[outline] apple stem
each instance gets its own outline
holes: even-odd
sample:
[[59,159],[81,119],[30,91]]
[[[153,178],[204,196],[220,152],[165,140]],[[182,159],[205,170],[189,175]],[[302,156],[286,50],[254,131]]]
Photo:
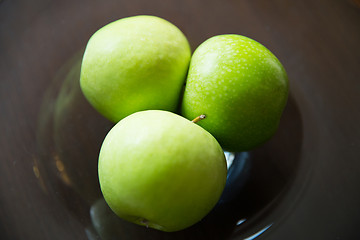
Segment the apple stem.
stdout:
[[192,120],[193,123],[196,123],[201,120],[206,118],[206,115],[203,114],[199,116]]

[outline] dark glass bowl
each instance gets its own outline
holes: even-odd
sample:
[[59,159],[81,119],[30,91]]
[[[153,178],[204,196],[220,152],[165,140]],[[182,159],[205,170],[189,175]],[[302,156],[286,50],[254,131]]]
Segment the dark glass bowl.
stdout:
[[[0,239],[247,239],[360,239],[356,226],[360,219],[360,129],[358,125],[360,121],[360,64],[360,13],[358,1],[294,1],[214,1],[162,1],[158,0],[108,1],[85,0],[77,1],[18,1],[2,0],[0,4],[0,122],[3,129],[0,139],[2,158],[0,164]],[[235,33],[247,36],[262,43],[277,55],[287,70],[290,82],[290,96],[277,133],[265,144],[249,152],[227,153],[229,171],[226,188],[218,204],[201,222],[185,230],[173,233],[166,233],[125,222],[112,213],[102,198],[97,176],[97,158],[102,141],[113,124],[97,113],[86,101],[79,88],[79,75],[83,51],[90,36],[99,28],[116,19],[139,14],[148,14],[163,17],[178,26],[188,38],[193,50],[206,39],[217,34]]]

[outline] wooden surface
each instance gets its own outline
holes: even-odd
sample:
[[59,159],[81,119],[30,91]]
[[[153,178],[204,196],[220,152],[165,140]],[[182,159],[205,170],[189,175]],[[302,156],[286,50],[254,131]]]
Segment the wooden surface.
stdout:
[[[281,173],[292,173],[278,180],[274,186],[282,186],[282,181],[292,178],[280,200],[261,217],[243,227],[229,226],[212,220],[183,234],[164,235],[150,231],[142,231],[125,224],[124,228],[108,234],[116,234],[124,239],[146,239],[148,235],[153,239],[222,239],[226,238],[243,239],[265,226],[271,226],[259,239],[291,239],[295,240],[312,239],[360,239],[360,234],[356,227],[360,221],[360,126],[360,5],[358,0],[318,0],[314,1],[258,0],[188,0],[148,1],[144,0],[122,1],[109,0],[53,1],[48,0],[24,1],[2,0],[0,4],[0,125],[2,129],[0,135],[0,239],[99,239],[89,216],[89,209],[103,209],[96,181],[96,162],[93,158],[97,153],[102,139],[111,125],[96,114],[83,98],[76,84],[70,81],[77,78],[82,51],[92,33],[105,24],[123,17],[140,14],[148,14],[160,16],[172,22],[182,30],[188,38],[193,50],[202,42],[213,35],[228,33],[237,33],[255,39],[273,51],[286,68],[290,81],[292,101],[279,139],[289,139],[288,143],[275,140],[255,153],[273,160],[272,150],[279,159],[289,159],[288,167],[284,160],[279,167]],[[260,201],[263,196],[271,196],[271,186],[266,186],[267,194],[259,192],[257,204],[262,206]],[[111,227],[111,218],[102,223],[105,230]],[[234,218],[225,223],[235,222],[236,215],[223,216],[218,218]],[[271,177],[259,171],[259,175]],[[209,226],[215,230],[208,231]],[[102,213],[107,214],[106,208]]]

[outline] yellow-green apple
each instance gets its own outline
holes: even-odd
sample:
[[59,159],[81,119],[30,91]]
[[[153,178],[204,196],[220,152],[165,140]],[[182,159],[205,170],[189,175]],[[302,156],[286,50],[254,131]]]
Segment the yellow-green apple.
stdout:
[[201,220],[217,203],[224,188],[227,173],[225,157],[221,147],[213,136],[197,124],[171,112],[159,110],[149,110],[135,113],[119,121],[110,131],[103,142],[100,153],[98,170],[101,189],[104,197],[109,206],[117,215],[126,220],[137,224],[168,232],[181,230],[190,226]]
[[190,46],[184,34],[173,24],[161,18],[153,16],[139,15],[118,20],[103,27],[93,34],[87,44],[82,63],[80,81],[82,91],[87,99],[95,109],[111,121],[115,122],[137,111],[152,109],[159,109],[173,111],[177,109],[181,93],[185,80],[191,55]]
[[278,59],[266,47],[251,39],[237,34],[228,34],[215,36],[207,40],[196,49],[191,60],[182,105],[182,113],[186,118],[191,119],[201,114],[205,114],[207,118],[198,124],[210,132],[219,142],[224,149],[237,152],[251,149],[267,141],[276,131],[284,108],[286,104],[288,95],[288,80],[286,72]]

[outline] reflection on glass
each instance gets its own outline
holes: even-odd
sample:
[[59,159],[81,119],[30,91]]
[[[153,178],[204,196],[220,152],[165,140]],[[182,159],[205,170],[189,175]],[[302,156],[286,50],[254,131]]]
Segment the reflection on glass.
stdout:
[[236,226],[238,226],[245,222],[247,220],[245,219],[240,219],[240,220],[236,222]]
[[268,225],[256,233],[244,239],[245,240],[252,240],[256,238],[262,234],[272,226],[272,224],[270,224]]

